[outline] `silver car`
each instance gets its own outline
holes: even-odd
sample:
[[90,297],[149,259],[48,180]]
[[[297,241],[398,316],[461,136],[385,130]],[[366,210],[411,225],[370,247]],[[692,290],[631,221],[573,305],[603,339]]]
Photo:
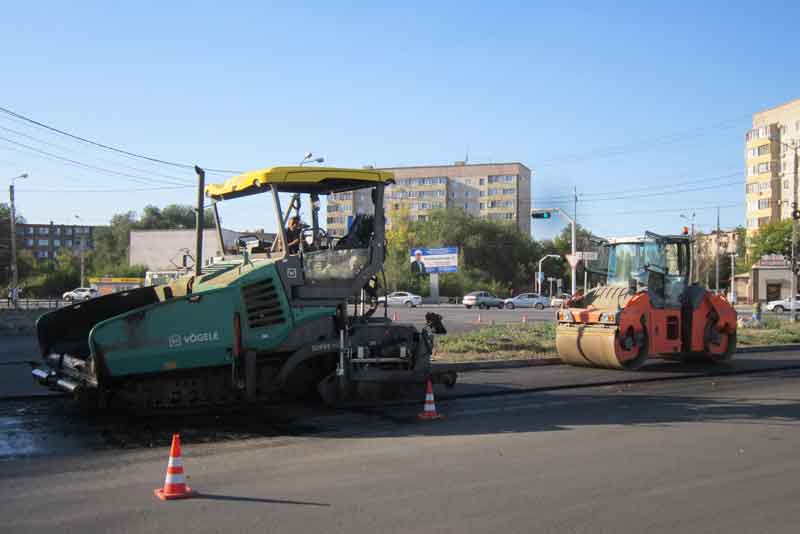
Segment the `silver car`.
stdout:
[[549,300],[547,297],[534,293],[522,293],[514,297],[510,298],[504,300],[504,307],[507,309],[524,308],[534,308],[538,310],[543,309],[549,305]]
[[408,307],[414,307],[422,305],[422,297],[409,292],[397,291],[389,294],[385,297],[382,296],[377,299],[380,304],[387,300],[387,305],[402,305]]

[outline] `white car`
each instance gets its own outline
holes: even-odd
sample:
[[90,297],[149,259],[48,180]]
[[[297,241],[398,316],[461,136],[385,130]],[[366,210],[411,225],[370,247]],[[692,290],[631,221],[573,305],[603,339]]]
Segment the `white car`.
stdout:
[[534,293],[522,293],[517,296],[503,300],[505,309],[526,308],[534,308],[538,310],[542,310],[550,304],[548,298]]
[[399,291],[388,294],[386,297],[382,296],[377,299],[380,304],[387,300],[388,305],[402,305],[408,307],[414,307],[422,305],[422,297],[418,295],[408,292]]
[[62,295],[62,299],[68,302],[79,301],[85,301],[98,296],[97,290],[93,288],[77,288],[70,291],[66,292]]
[[[766,304],[765,309],[772,312],[781,313],[791,310],[791,303],[789,298],[781,300],[771,301]],[[795,311],[800,311],[800,295],[795,297]]]
[[552,297],[550,301],[550,307],[561,307],[570,297],[569,293],[561,293],[563,294],[558,294]]

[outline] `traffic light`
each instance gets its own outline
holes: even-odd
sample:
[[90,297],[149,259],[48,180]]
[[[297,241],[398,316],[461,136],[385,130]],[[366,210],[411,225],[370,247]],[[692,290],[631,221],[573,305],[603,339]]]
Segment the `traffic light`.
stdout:
[[531,217],[534,219],[550,219],[552,215],[550,211],[546,210],[537,210],[535,209],[531,211]]
[[800,211],[796,202],[792,202],[792,210],[791,214],[793,219],[796,220],[800,219]]

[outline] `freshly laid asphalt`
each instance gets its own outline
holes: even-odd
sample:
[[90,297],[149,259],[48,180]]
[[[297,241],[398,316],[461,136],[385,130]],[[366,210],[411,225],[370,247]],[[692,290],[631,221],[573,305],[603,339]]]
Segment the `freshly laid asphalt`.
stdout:
[[[94,426],[82,427],[73,414],[52,439],[67,440],[70,426],[85,446],[23,451],[0,460],[0,530],[11,532],[341,532],[345,533],[404,532],[574,532],[578,533],[629,532],[746,532],[795,533],[800,520],[800,463],[797,458],[800,423],[800,357],[794,352],[744,355],[726,370],[761,372],[693,377],[677,368],[655,368],[632,374],[549,366],[466,373],[454,390],[437,389],[437,408],[447,418],[427,423],[416,420],[421,404],[309,414],[287,422],[274,413],[275,433],[214,439],[196,433],[188,420],[177,417],[171,427],[184,433],[183,462],[198,498],[162,503],[152,493],[163,481],[168,448],[166,435],[152,446],[95,446],[104,435],[86,435]],[[47,419],[42,410],[30,406],[0,414],[0,429],[32,412],[43,421],[29,421],[28,432]],[[487,396],[455,398],[462,394],[491,393]],[[221,428],[230,422],[223,418],[216,423]],[[265,416],[253,414],[251,424]]]

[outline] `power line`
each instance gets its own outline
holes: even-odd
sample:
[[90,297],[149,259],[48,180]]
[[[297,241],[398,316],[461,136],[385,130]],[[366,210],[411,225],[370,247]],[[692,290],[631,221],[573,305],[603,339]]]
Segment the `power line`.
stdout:
[[57,193],[62,194],[79,193],[77,194],[111,193],[115,194],[126,193],[142,192],[157,191],[176,190],[192,189],[192,186],[176,186],[174,187],[162,187],[144,188],[122,189],[47,189],[25,190],[18,190],[18,192],[36,194],[38,193],[49,194]]
[[[704,191],[732,185],[743,185],[745,182],[738,180],[690,188],[680,188],[667,191],[661,191],[639,194],[621,195],[613,197],[584,200],[580,200],[583,204],[589,204],[603,202],[641,198],[648,198],[662,196],[666,196],[688,192]],[[536,203],[541,205],[542,203],[551,204],[570,204],[567,200],[547,202],[547,199],[541,200],[537,199]]]
[[650,210],[642,210],[622,211],[606,213],[590,213],[582,215],[585,217],[597,217],[601,216],[605,217],[612,216],[637,215],[656,213],[679,213],[694,210],[692,211],[714,210],[718,208],[724,209],[737,207],[741,208],[744,207],[744,203],[728,203],[730,204],[709,205],[705,206],[689,207],[673,208]]
[[[78,151],[55,143],[49,142],[16,130],[2,126],[0,126],[0,130],[2,130],[27,139],[40,143],[44,145],[74,153]],[[115,165],[136,171],[164,178],[170,180],[189,181],[186,178],[172,175],[161,174],[150,170],[134,167],[117,162],[99,158],[95,158],[99,161],[110,164]]]
[[[57,159],[68,164],[74,165],[96,171],[129,178],[147,183],[157,183],[159,182],[148,177],[113,170],[89,164],[54,154],[4,137],[0,135],[0,140],[23,148],[31,151],[39,155]],[[169,181],[174,185],[185,185],[185,183],[173,182]]]
[[[3,107],[0,107],[0,112],[45,129],[100,148],[128,156],[129,157],[143,159],[155,163],[188,169],[194,169],[194,165],[190,164],[178,163],[154,157],[136,153],[85,138],[40,122],[25,116]],[[244,171],[222,169],[204,168],[205,172],[225,174],[239,174]]]
[[[730,173],[711,177],[698,177],[684,181],[671,183],[668,185],[649,187],[640,187],[615,191],[611,191],[590,193],[581,193],[579,198],[605,196],[632,193],[640,191],[649,191],[668,188],[673,188],[677,186],[693,184],[699,182],[712,182],[740,175],[742,171],[738,170]],[[572,195],[554,195],[556,196],[544,197],[544,200],[572,199]],[[658,181],[666,181],[670,179],[659,178]]]
[[539,168],[549,166],[559,162],[568,161],[576,162],[621,155],[640,147],[646,149],[656,145],[665,145],[678,143],[704,135],[705,131],[712,129],[730,129],[736,126],[734,122],[750,116],[749,114],[732,118],[707,126],[663,135],[646,140],[639,141],[622,145],[608,146],[585,152],[569,154],[546,160],[535,167]]

